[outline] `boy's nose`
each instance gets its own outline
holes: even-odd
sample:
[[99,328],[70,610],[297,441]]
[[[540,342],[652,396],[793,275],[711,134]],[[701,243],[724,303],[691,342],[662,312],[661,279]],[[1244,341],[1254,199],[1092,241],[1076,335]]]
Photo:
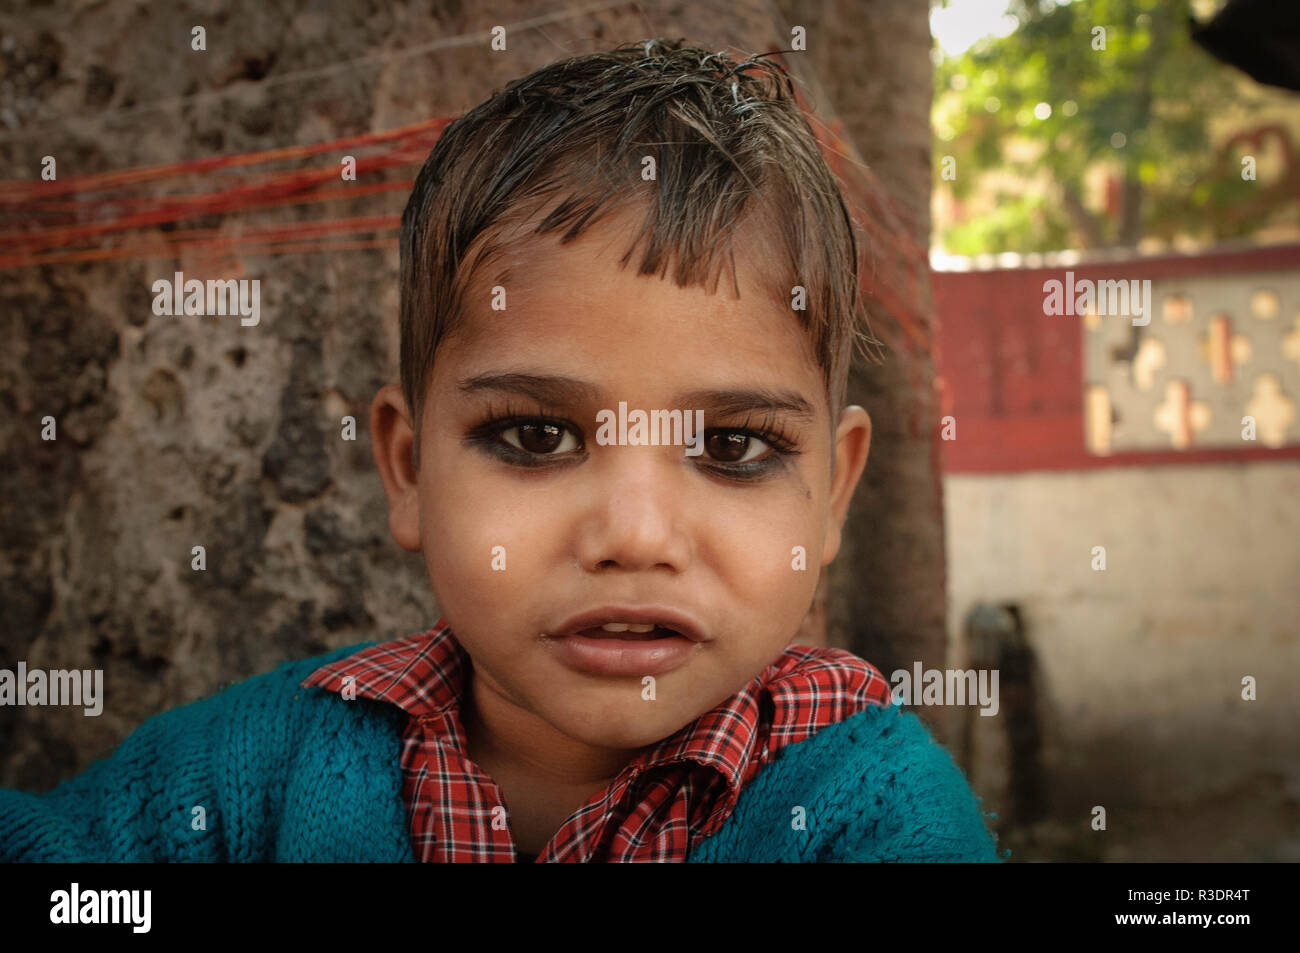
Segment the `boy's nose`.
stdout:
[[687,518],[680,467],[651,459],[653,454],[628,455],[601,475],[600,485],[593,489],[579,525],[576,555],[586,571],[615,569],[642,571],[661,566],[676,572],[683,572],[691,561],[693,546],[687,527]]

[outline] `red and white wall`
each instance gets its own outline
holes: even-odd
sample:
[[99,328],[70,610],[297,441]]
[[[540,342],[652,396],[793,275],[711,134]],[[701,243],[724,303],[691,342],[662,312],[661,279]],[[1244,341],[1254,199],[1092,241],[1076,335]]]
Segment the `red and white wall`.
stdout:
[[[1034,686],[1049,823],[1105,860],[1198,858],[1300,860],[1300,771],[1295,727],[1300,723],[1300,315],[1300,244],[1160,258],[1038,260],[1030,267],[934,271],[932,283],[938,327],[936,349],[944,422],[936,423],[944,483],[951,665],[966,665],[965,618],[977,603],[1017,606],[1035,662]],[[1123,316],[1047,315],[1043,284],[1068,272],[1078,281],[1151,280],[1155,301],[1149,324],[1138,330]],[[969,763],[975,788],[993,795],[1008,782],[1008,741],[995,719],[976,718]],[[1215,832],[1211,845],[1177,836],[1190,825]],[[1091,830],[1091,810],[1107,807],[1108,831]],[[1243,678],[1255,679],[1256,700],[1243,700]],[[1259,417],[1253,440],[1240,420]]]

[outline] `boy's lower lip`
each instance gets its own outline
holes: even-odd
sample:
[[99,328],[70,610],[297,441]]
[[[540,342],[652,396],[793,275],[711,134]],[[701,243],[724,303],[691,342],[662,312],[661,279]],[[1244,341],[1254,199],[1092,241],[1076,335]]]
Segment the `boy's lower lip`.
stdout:
[[589,674],[612,676],[634,676],[659,675],[673,670],[685,663],[700,643],[679,635],[650,639],[628,639],[607,633],[598,637],[579,634],[546,637],[560,661],[570,667]]

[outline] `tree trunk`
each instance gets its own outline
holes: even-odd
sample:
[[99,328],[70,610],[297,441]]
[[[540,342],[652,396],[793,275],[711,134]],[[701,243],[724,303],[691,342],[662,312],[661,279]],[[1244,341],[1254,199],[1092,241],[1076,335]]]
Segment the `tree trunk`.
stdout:
[[[871,302],[874,332],[888,344],[884,366],[855,366],[849,385],[849,400],[865,406],[873,421],[872,447],[865,475],[850,512],[843,549],[831,569],[826,610],[829,642],[844,646],[875,664],[887,675],[918,660],[928,667],[942,667],[946,657],[945,567],[941,485],[938,469],[938,418],[932,352],[908,344],[891,318]],[[787,0],[781,6],[788,20],[808,27],[808,54],[831,98],[827,110],[841,117],[854,145],[903,210],[912,238],[924,248],[929,247],[931,168],[930,106],[932,95],[931,41],[926,4],[903,0],[831,0],[810,6]],[[927,318],[924,329],[929,332],[931,310],[928,283],[924,281],[915,307]]]

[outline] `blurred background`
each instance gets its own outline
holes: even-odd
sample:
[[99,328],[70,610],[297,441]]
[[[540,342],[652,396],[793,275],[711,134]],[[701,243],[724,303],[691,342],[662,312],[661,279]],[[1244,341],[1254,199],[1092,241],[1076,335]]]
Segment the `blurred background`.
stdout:
[[[57,0],[0,13],[0,598],[0,668],[103,668],[106,702],[99,718],[69,708],[0,707],[0,786],[43,791],[109,753],[146,718],[298,657],[426,630],[439,618],[420,559],[392,543],[365,422],[374,390],[396,378],[397,220],[414,175],[445,123],[515,77],[561,57],[655,35],[739,54],[781,50],[863,235],[865,293],[887,360],[854,369],[849,395],[874,417],[873,450],[839,556],[796,640],[847,647],[883,670],[997,669],[999,713],[952,705],[915,709],[955,754],[1015,860],[1300,860],[1299,693],[1288,685],[1300,662],[1300,194],[1297,23],[1284,4],[1122,0],[856,0],[546,4],[211,2],[88,4]],[[152,282],[184,276],[260,280],[261,322],[154,315]],[[1051,314],[1044,283],[1150,281],[1150,322],[1139,326],[1102,308]],[[205,547],[207,570],[192,571],[193,546]]]
[[[930,238],[940,410],[956,432],[942,447],[950,657],[981,668],[1000,658],[1002,709],[997,718],[967,716],[962,751],[976,788],[1009,810],[1021,859],[1136,860],[1300,860],[1300,695],[1290,682],[1300,666],[1300,201],[1300,7],[1269,3],[1103,2],[1010,4],[996,0],[953,1],[930,14],[935,43],[933,225]],[[1152,307],[1145,324],[1105,313],[1047,314],[1044,283],[1149,280]],[[1098,805],[1107,809],[1105,833],[1080,821]],[[1247,677],[1257,686],[1254,701],[1242,698]]]

